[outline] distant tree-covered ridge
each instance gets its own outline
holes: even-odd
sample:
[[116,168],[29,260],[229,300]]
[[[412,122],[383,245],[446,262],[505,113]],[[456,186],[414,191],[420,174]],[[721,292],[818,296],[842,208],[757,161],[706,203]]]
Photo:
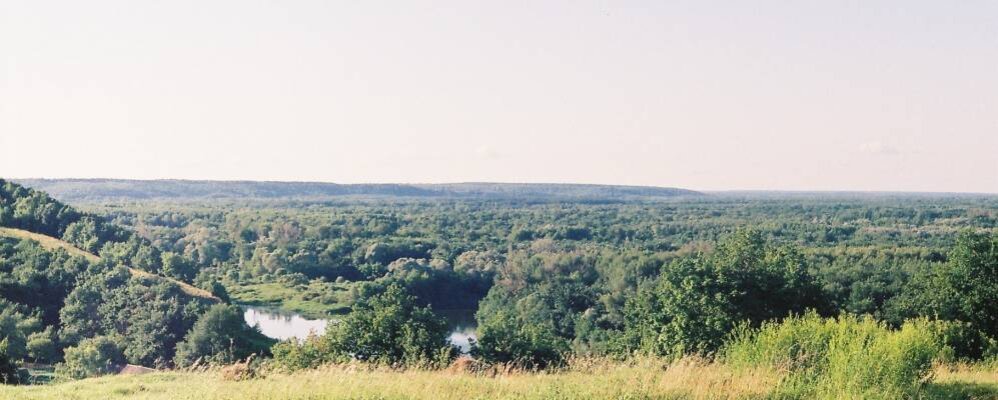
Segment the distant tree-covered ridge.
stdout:
[[437,184],[341,184],[317,182],[209,181],[183,180],[45,179],[25,179],[17,182],[47,192],[65,201],[142,200],[154,199],[165,200],[254,199],[332,199],[344,197],[388,197],[411,198],[526,200],[537,201],[572,200],[611,201],[642,199],[663,199],[681,196],[699,196],[698,192],[682,189],[661,187],[576,184],[471,183]]

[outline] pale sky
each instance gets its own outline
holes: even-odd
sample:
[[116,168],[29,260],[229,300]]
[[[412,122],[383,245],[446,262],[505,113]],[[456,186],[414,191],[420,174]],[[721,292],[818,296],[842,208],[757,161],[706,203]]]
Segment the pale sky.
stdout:
[[636,2],[536,1],[133,1],[0,1],[0,178],[69,177],[288,180],[341,182],[567,182],[671,186],[698,189],[949,191],[998,192],[998,1],[656,1]]

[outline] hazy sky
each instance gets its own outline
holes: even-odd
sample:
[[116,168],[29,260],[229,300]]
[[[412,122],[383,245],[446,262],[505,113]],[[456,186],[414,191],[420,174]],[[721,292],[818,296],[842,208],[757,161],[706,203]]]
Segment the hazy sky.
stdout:
[[530,1],[395,1],[0,1],[0,177],[74,177],[299,180],[343,182],[424,182],[491,181],[613,183],[712,189],[887,190],[998,192],[998,1],[658,1],[636,2]]

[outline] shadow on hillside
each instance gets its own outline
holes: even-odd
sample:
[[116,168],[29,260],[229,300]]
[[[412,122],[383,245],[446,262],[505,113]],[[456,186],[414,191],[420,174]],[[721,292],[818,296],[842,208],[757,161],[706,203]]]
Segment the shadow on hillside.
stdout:
[[946,383],[934,383],[930,384],[926,387],[925,394],[922,398],[929,399],[952,400],[998,400],[998,385],[992,384],[973,383],[963,382],[948,382]]

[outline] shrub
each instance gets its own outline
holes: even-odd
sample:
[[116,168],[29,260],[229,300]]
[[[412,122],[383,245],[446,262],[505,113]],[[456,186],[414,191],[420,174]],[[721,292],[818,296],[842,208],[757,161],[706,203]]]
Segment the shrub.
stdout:
[[18,363],[8,355],[8,341],[5,339],[0,342],[0,384],[19,384],[22,380],[18,371]]
[[353,360],[395,366],[446,367],[458,352],[448,341],[448,328],[446,322],[437,316],[427,307],[418,307],[416,298],[406,293],[400,286],[394,284],[387,287],[385,291],[357,304],[352,312],[340,321],[335,321],[328,326],[325,334],[320,337],[312,337],[301,343],[292,340],[279,343],[272,348],[277,366],[292,370],[316,366],[323,363],[342,362]]
[[823,319],[811,313],[801,317],[790,318],[781,323],[766,323],[758,330],[741,329],[724,353],[728,363],[743,367],[768,367],[787,374],[778,387],[780,394],[795,398],[834,398],[893,399],[910,398],[917,394],[929,375],[932,363],[944,348],[937,323],[923,319],[909,321],[898,330],[893,330],[869,317],[844,316],[836,319]]
[[949,362],[956,361],[966,362],[983,360],[992,357],[998,356],[998,341],[977,329],[970,323],[958,321],[939,321],[934,324],[935,333],[941,338],[946,348],[943,356],[945,361]]
[[26,346],[29,356],[36,362],[52,362],[58,358],[59,354],[58,344],[54,338],[54,334],[51,326],[43,331],[33,333],[28,336]]
[[472,352],[475,356],[489,363],[509,364],[518,367],[530,369],[539,369],[563,364],[565,355],[568,351],[568,344],[556,335],[551,327],[544,324],[534,324],[526,323],[515,316],[510,311],[500,310],[481,321],[479,341],[474,344]]
[[720,243],[716,251],[711,254],[678,259],[664,266],[661,274],[653,284],[644,287],[626,301],[624,309],[624,329],[613,345],[616,352],[627,354],[634,352],[675,357],[691,354],[710,356],[722,346],[727,335],[743,320],[756,327],[763,322],[805,312],[810,309],[823,310],[827,308],[815,279],[808,271],[802,254],[794,247],[775,247],[768,245],[759,231],[740,230]]
[[216,304],[198,319],[184,340],[177,345],[174,361],[177,366],[189,366],[200,360],[210,364],[227,364],[244,359],[252,354],[267,351],[273,341],[266,337],[255,328],[247,326],[244,321],[242,313],[238,307],[225,304]]
[[66,379],[79,379],[107,374],[112,371],[114,366],[124,364],[124,357],[118,346],[110,338],[100,336],[99,337],[84,339],[76,347],[70,347],[65,350],[65,361],[56,366],[56,374],[60,377]]
[[324,344],[319,336],[309,335],[303,342],[299,342],[296,338],[292,338],[278,342],[271,349],[273,356],[273,362],[279,367],[291,371],[309,368],[314,368],[330,361],[330,351]]

